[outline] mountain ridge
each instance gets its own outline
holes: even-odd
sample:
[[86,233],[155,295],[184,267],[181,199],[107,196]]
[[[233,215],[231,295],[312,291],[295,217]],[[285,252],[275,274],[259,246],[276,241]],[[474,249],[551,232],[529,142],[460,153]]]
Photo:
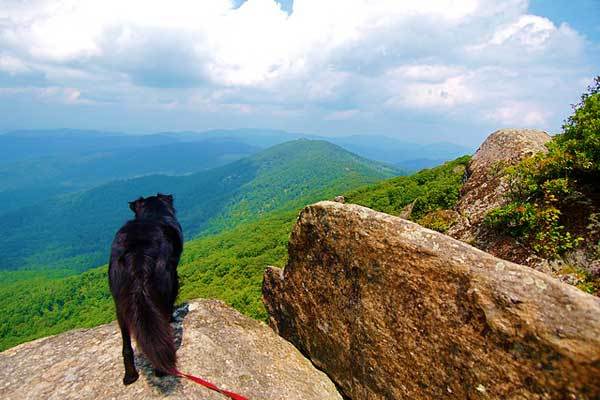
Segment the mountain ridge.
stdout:
[[[266,319],[266,313],[261,301],[260,289],[265,265],[283,266],[286,262],[288,238],[300,209],[309,203],[307,198],[288,211],[275,211],[266,213],[259,220],[244,222],[234,227],[226,226],[218,232],[213,232],[186,242],[178,271],[181,284],[179,301],[200,297],[219,298],[248,316],[261,320]],[[0,340],[0,348],[6,348],[22,342],[50,334],[56,334],[75,327],[91,327],[114,320],[114,311],[107,284],[105,265],[67,278],[54,275],[45,280],[42,276],[34,281],[30,279],[33,272],[17,271],[10,274],[12,283],[0,284]],[[345,191],[336,191],[335,195],[344,194],[347,198],[388,210],[393,213],[400,212],[402,207],[418,198],[428,205],[423,211],[447,207],[448,203],[445,196],[439,197],[434,193],[456,193],[450,199],[457,198],[466,161],[465,157],[409,177],[396,177],[357,189],[351,188]],[[332,192],[323,194],[318,200],[333,198]],[[402,197],[390,196],[387,192],[407,195]]]
[[[175,193],[176,205],[181,211],[179,215],[187,237],[198,235],[215,217],[224,220],[232,217],[237,221],[253,218],[291,202],[308,201],[314,192],[319,197],[397,174],[394,168],[359,157],[335,145],[322,141],[301,140],[282,144],[224,166],[184,176],[151,175],[139,178],[112,182],[86,191],[56,197],[51,201],[2,215],[4,223],[0,228],[0,267],[12,269],[52,262],[82,263],[78,260],[87,254],[89,266],[100,265],[104,262],[105,251],[114,232],[130,215],[127,202],[142,195],[149,195],[158,192]],[[223,224],[216,220],[212,223],[213,231]]]

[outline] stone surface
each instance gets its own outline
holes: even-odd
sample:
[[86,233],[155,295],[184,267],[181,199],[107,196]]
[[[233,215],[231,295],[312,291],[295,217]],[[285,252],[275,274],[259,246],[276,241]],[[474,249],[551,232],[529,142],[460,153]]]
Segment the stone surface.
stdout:
[[[575,204],[564,208],[563,219],[572,235],[587,238],[586,244],[553,260],[543,258],[525,241],[501,233],[486,226],[484,220],[487,213],[493,209],[501,206],[507,203],[508,184],[504,170],[508,166],[515,165],[524,158],[542,152],[547,152],[546,143],[552,138],[543,131],[528,129],[504,129],[495,132],[488,137],[476,152],[469,164],[465,175],[466,180],[461,190],[459,199],[454,211],[459,213],[446,233],[453,237],[473,245],[500,258],[528,266],[553,276],[562,281],[574,285],[581,285],[584,281],[581,270],[594,278],[594,263],[598,256],[597,244],[600,230],[594,227],[598,224],[598,197],[577,200]],[[423,225],[428,226],[425,221],[419,221]],[[595,295],[600,296],[600,290]]]
[[345,201],[346,201],[344,196],[340,195],[334,198],[334,201],[340,203],[345,203]]
[[505,194],[507,190],[507,184],[502,171],[505,167],[516,164],[523,159],[534,154],[547,151],[545,145],[551,138],[548,134],[540,130],[526,129],[502,129],[491,134],[482,144],[471,159],[467,168],[466,181],[462,188],[456,210],[461,216],[458,222],[448,232],[452,237],[474,244],[480,248],[493,247],[487,241],[485,229],[482,225],[483,219],[489,211],[502,205],[506,204]]
[[290,239],[288,263],[284,271],[270,267],[265,273],[263,287],[264,300],[270,315],[270,324],[279,334],[293,343],[333,379],[346,396],[353,399],[555,399],[600,400],[600,300],[533,269],[496,258],[464,243],[405,220],[355,205],[321,202],[303,209]]
[[[278,336],[264,324],[250,319],[218,301],[197,300],[178,310],[176,329],[180,345],[178,352],[180,370],[200,376],[225,389],[236,391],[252,400],[267,399],[292,399],[302,400],[342,399],[335,387],[325,374],[319,371],[290,344]],[[0,354],[0,399],[9,399],[185,399],[223,400],[227,398],[192,382],[174,377],[155,378],[146,360],[136,353],[136,364],[140,372],[140,380],[126,387],[121,382],[123,371],[120,334],[116,322],[91,329],[74,330],[56,336],[44,338],[15,347]]]

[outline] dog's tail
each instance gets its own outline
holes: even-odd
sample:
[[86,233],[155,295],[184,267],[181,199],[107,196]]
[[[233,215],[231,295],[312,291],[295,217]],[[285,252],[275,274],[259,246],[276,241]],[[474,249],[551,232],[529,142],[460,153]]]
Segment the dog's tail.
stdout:
[[128,264],[135,265],[135,274],[137,278],[131,280],[132,288],[124,303],[124,313],[129,323],[129,327],[139,346],[148,359],[155,368],[165,373],[173,373],[176,369],[176,351],[172,329],[169,322],[170,318],[169,310],[162,306],[164,301],[157,292],[152,279],[154,272],[154,259],[141,255],[128,254],[134,264]]

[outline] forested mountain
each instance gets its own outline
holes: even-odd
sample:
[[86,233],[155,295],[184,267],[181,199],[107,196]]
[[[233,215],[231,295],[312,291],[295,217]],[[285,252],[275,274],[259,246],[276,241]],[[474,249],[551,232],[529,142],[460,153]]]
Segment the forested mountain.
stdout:
[[252,154],[262,149],[242,141],[226,137],[217,138],[203,137],[191,141],[173,134],[129,135],[119,133],[62,129],[52,130],[15,131],[0,135],[0,214],[41,203],[53,196],[87,189],[118,179],[124,179],[151,174],[183,175],[220,166]]
[[151,195],[159,192],[174,193],[181,223],[188,238],[203,232],[215,232],[224,227],[233,226],[243,221],[260,218],[263,214],[278,209],[291,208],[397,174],[393,168],[361,158],[330,143],[322,141],[298,140],[282,144],[221,167],[184,176],[151,175],[133,179],[117,181],[82,192],[54,197],[41,203],[4,214],[0,232],[0,269],[14,269],[26,267],[36,267],[84,270],[105,262],[112,236],[123,222],[132,216],[126,203],[142,195]]
[[324,136],[311,134],[293,133],[275,130],[240,129],[236,130],[214,130],[202,132],[187,132],[161,133],[161,135],[172,137],[187,141],[200,140],[207,138],[229,138],[241,141],[256,146],[267,147],[287,141],[302,138],[317,140],[326,140],[360,156],[373,160],[395,165],[406,171],[416,171],[423,168],[433,167],[465,154],[471,153],[473,149],[452,143],[444,142],[437,142],[426,144],[420,144],[381,135]]
[[190,131],[168,132],[163,132],[156,134],[163,136],[174,138],[178,140],[189,142],[196,141],[201,141],[209,139],[218,140],[226,138],[246,143],[250,145],[266,148],[289,141],[295,140],[303,138],[328,140],[328,138],[319,137],[315,135],[288,132],[281,130],[244,128],[242,129],[216,129],[198,132]]
[[276,130],[258,129],[217,130],[199,132],[166,132],[143,135],[133,135],[111,132],[60,129],[56,130],[31,130],[13,131],[0,135],[0,214],[41,203],[53,196],[85,190],[118,179],[124,179],[152,174],[182,175],[216,167],[252,154],[264,148],[301,138],[329,141],[360,156],[394,165],[400,170],[411,171],[436,165],[469,151],[464,147],[448,143],[435,143],[428,145],[419,145],[383,136],[361,135],[342,137],[324,137]]
[[[261,300],[262,275],[266,265],[284,266],[287,256],[287,241],[299,209],[307,203],[328,198],[333,194],[346,193],[348,200],[396,215],[408,204],[418,200],[427,211],[446,208],[458,197],[463,171],[468,158],[461,158],[450,163],[410,176],[392,178],[350,191],[357,181],[344,185],[338,182],[335,190],[323,189],[321,193],[304,196],[304,201],[292,201],[288,210],[269,211],[256,220],[241,223],[234,227],[187,242],[178,271],[181,282],[180,301],[200,297],[219,298],[246,314],[263,320],[266,316]],[[36,274],[26,271],[0,272],[0,335],[0,350],[39,337],[61,332],[76,327],[91,327],[114,319],[114,311],[107,284],[106,266],[65,278],[55,278],[47,271]],[[316,148],[313,154],[336,156],[341,160],[333,164],[344,169],[342,159],[347,159],[347,153],[329,144],[305,141],[288,143],[281,148],[274,148],[257,157],[274,165],[283,165],[280,157],[290,157],[300,147]],[[355,161],[354,168],[380,168],[350,154]],[[255,187],[261,187],[261,180],[254,180]],[[313,169],[327,176],[327,170]],[[313,161],[326,166],[315,157]],[[296,164],[303,160],[296,156]],[[347,190],[342,191],[341,186],[346,186]]]
[[101,151],[135,147],[154,146],[175,143],[203,142],[213,140],[229,140],[245,143],[251,146],[263,148],[302,138],[328,141],[356,154],[370,159],[396,165],[408,169],[425,165],[430,167],[470,152],[470,148],[452,143],[440,142],[420,144],[381,135],[373,135],[329,136],[304,133],[296,133],[279,130],[247,128],[243,129],[220,129],[197,132],[190,131],[166,132],[144,135],[128,135],[110,132],[70,130],[49,130],[15,131],[0,135],[0,164],[13,162],[16,160],[37,158],[51,155]]
[[220,166],[252,154],[261,149],[242,142],[226,139],[211,139],[189,143],[177,142],[154,145],[132,146],[110,149],[102,149],[79,153],[49,155],[41,158],[25,159],[6,164],[0,164],[0,214],[39,203],[52,196],[87,189],[118,179],[123,179],[152,174],[182,175]]

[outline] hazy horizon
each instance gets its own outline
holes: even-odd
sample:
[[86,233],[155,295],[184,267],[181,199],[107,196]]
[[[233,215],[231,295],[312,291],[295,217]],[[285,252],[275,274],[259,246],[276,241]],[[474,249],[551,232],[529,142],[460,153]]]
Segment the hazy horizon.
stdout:
[[227,133],[240,133],[277,134],[290,135],[290,140],[296,140],[296,137],[316,140],[323,139],[335,139],[373,137],[390,139],[399,142],[403,142],[417,145],[440,144],[446,143],[469,148],[473,146],[466,145],[448,140],[429,140],[423,141],[406,139],[402,137],[395,137],[390,135],[373,132],[367,133],[346,134],[342,132],[336,133],[330,133],[326,132],[321,134],[307,132],[293,131],[289,131],[281,129],[263,128],[248,127],[230,128],[215,128],[203,130],[173,130],[132,132],[111,130],[85,129],[66,127],[56,127],[58,128],[36,129],[27,128],[6,130],[0,131],[0,135],[28,133],[36,134],[47,133],[56,133],[95,134],[145,136],[167,134],[189,134],[204,135],[214,133],[222,134],[222,138],[228,138]]

